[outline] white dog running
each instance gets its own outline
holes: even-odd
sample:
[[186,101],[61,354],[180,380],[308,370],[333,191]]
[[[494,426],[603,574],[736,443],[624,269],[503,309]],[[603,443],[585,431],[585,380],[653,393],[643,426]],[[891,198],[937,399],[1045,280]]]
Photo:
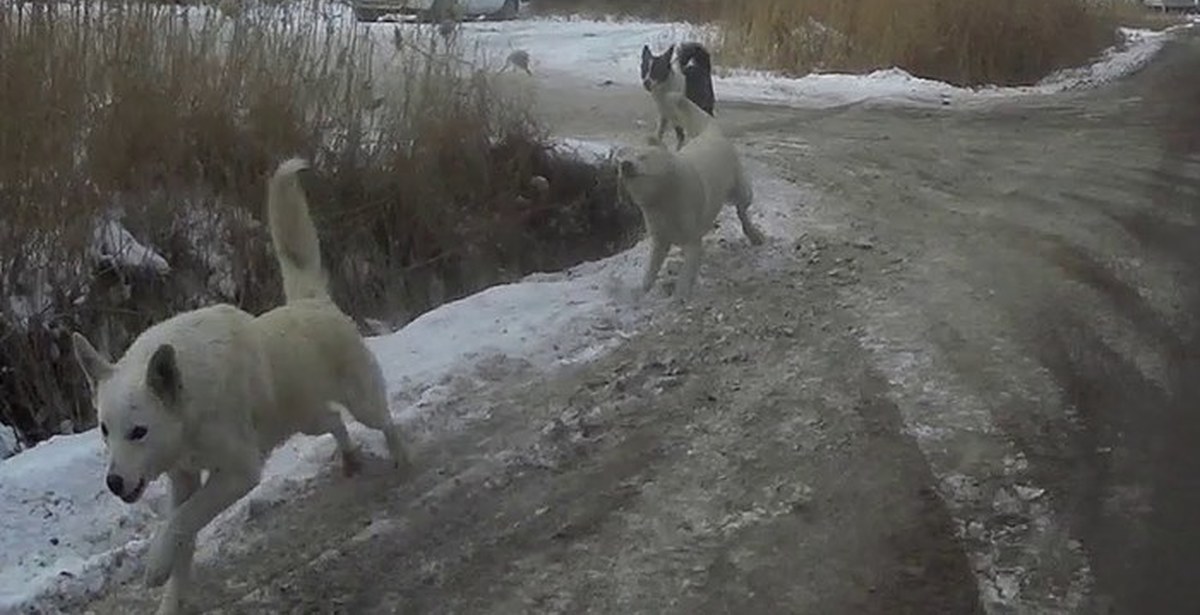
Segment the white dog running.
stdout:
[[752,244],[761,245],[765,238],[749,217],[749,207],[753,200],[753,191],[734,146],[723,134],[716,121],[681,93],[672,93],[668,98],[689,139],[678,152],[672,152],[654,137],[650,145],[624,149],[619,156],[618,172],[621,184],[641,211],[652,241],[651,252],[641,287],[643,292],[651,290],[671,246],[680,245],[685,258],[676,287],[676,296],[689,298],[699,270],[703,238],[712,227],[721,208],[728,200],[734,203],[744,233]]
[[[350,319],[339,310],[329,296],[317,236],[298,175],[307,163],[295,158],[282,164],[268,183],[268,216],[275,252],[282,271],[286,304],[257,317],[229,305],[216,305],[176,315],[143,331],[117,363],[110,363],[80,333],[73,336],[75,354],[88,378],[109,457],[107,486],[128,504],[138,500],[147,484],[165,472],[171,483],[172,512],[155,534],[147,555],[146,584],[154,588],[168,581],[158,613],[178,613],[186,593],[197,532],[257,484],[267,455],[278,445],[297,432],[312,434],[331,433],[336,439],[347,475],[360,466],[357,452],[337,411],[345,409],[361,422],[384,433],[390,453],[399,468],[409,463],[400,435],[389,414],[382,372]],[[201,470],[208,470],[208,478],[201,484]]]

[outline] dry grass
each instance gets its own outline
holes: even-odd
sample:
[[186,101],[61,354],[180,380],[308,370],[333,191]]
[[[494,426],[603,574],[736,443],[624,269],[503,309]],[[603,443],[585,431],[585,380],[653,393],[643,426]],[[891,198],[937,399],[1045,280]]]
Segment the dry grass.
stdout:
[[995,84],[1008,85],[1033,83],[1058,69],[1082,64],[1116,41],[1116,25],[1110,7],[1083,0],[749,0],[729,5],[721,23],[721,48],[729,61],[796,74],[817,70],[864,71],[896,65],[916,75],[963,85]]
[[722,64],[778,71],[797,76],[816,71],[861,72],[897,66],[916,75],[962,85],[998,84],[1003,85],[1030,84],[1059,69],[1084,64],[1118,39],[1117,26],[1166,27],[1176,18],[1155,15],[1130,0],[737,0],[672,0],[661,2],[641,2],[634,0],[540,0],[535,4],[541,11],[678,20],[716,25],[716,47]]
[[[93,420],[66,333],[79,328],[116,354],[145,326],[176,311],[224,300],[257,312],[276,304],[282,293],[261,220],[265,176],[279,160],[298,153],[314,160],[317,169],[307,178],[338,303],[364,323],[376,319],[393,327],[434,305],[537,268],[556,268],[627,246],[637,213],[616,207],[612,170],[574,163],[546,148],[539,128],[475,72],[463,49],[451,49],[430,29],[408,29],[396,49],[386,29],[379,44],[349,24],[269,8],[216,10],[77,0],[73,3],[31,3],[0,8],[0,270],[0,422],[15,426],[27,441],[90,426]],[[117,210],[130,233],[164,257],[172,269],[167,274],[92,251],[96,223]],[[538,200],[528,188],[535,172],[551,179],[551,198]],[[306,11],[326,6],[305,1]]]

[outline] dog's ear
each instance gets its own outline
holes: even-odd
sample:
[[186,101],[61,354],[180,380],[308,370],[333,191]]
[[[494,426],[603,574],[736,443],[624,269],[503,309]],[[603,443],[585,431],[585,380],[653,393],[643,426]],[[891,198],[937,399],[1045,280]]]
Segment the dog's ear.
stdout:
[[171,404],[177,401],[182,385],[182,381],[177,362],[175,350],[170,344],[162,344],[152,355],[147,366],[147,383],[150,388],[160,399]]
[[81,333],[73,332],[72,337],[73,352],[87,379],[90,387],[94,390],[97,384],[110,376],[113,370],[111,362],[99,352],[95,348]]
[[647,62],[653,57],[650,49],[648,45],[644,43],[642,50],[642,58],[643,62]]

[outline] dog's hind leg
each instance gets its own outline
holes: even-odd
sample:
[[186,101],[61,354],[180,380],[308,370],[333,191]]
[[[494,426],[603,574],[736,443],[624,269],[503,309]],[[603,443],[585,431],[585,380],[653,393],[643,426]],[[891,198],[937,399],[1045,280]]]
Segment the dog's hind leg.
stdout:
[[643,293],[648,293],[653,287],[654,283],[661,268],[664,263],[670,247],[668,242],[652,238],[651,251],[644,274],[641,289]]
[[323,414],[321,427],[335,438],[343,463],[343,475],[352,476],[358,473],[362,465],[358,449],[350,438],[340,415],[339,411],[346,408],[337,402],[330,402],[329,407],[329,412]]
[[370,374],[370,379],[364,396],[348,406],[350,413],[361,423],[384,434],[389,453],[397,469],[407,469],[411,462],[398,425],[394,422],[387,405],[386,391],[382,375],[377,367]]
[[[176,552],[170,575],[157,611],[157,615],[175,615],[182,612],[184,596],[189,585],[196,538],[190,537],[183,540]],[[173,509],[177,509],[196,492],[200,485],[200,473],[178,470],[173,470],[168,474],[171,484],[171,500]]]
[[765,237],[761,230],[756,227],[750,217],[749,210],[753,200],[753,191],[749,182],[743,173],[738,173],[738,183],[734,188],[731,197],[735,205],[737,213],[743,232],[753,245],[762,245],[765,241]]
[[703,250],[701,240],[697,240],[691,243],[682,246],[684,261],[679,274],[676,286],[676,297],[683,299],[690,298],[698,276],[700,262]]

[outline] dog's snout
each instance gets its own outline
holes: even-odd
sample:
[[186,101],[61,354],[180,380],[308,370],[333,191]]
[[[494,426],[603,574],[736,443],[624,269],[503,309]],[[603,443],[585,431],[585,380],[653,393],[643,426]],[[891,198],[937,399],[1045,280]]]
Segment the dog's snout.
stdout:
[[124,482],[122,478],[115,474],[109,474],[106,478],[106,484],[110,491],[115,495],[120,496],[124,496]]
[[625,175],[633,175],[635,172],[635,166],[633,162],[626,160],[620,162],[620,172]]
[[648,78],[643,79],[643,83],[644,89],[648,91],[652,90],[654,84],[652,79]]

